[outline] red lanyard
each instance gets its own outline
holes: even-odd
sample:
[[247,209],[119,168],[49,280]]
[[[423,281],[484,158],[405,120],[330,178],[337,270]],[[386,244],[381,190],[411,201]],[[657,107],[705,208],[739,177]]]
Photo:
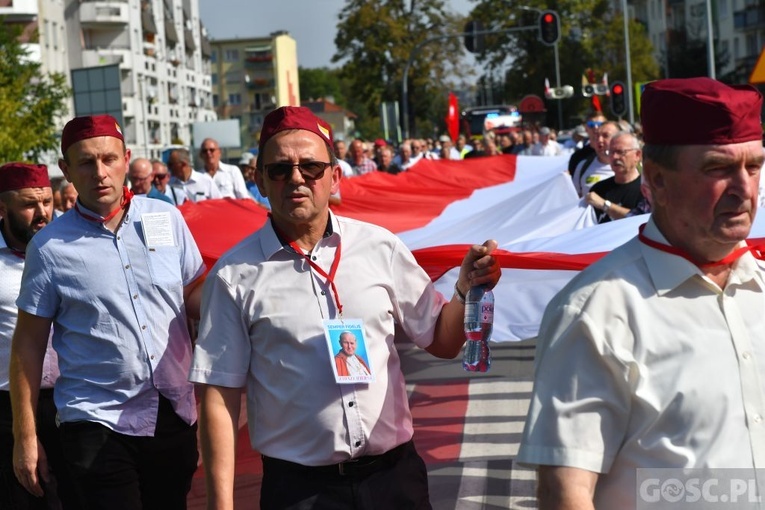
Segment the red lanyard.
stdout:
[[[317,264],[311,259],[310,254],[306,253],[299,247],[295,241],[288,241],[288,245],[298,254],[303,256],[312,268],[320,275],[326,279],[330,286],[333,292],[338,311],[338,315],[342,318],[342,305],[340,301],[338,292],[334,280],[341,257],[341,242],[339,242],[335,254],[329,273],[327,273]],[[272,218],[271,223],[275,231],[283,240],[287,240],[287,236],[276,226]]]
[[721,260],[702,264],[697,262],[686,252],[682,249],[655,241],[645,236],[643,233],[645,223],[639,227],[639,233],[638,238],[644,244],[660,251],[682,257],[700,268],[705,268],[723,265],[731,265],[746,253],[751,251],[754,257],[760,260],[764,260],[765,258],[761,251],[764,247],[760,245],[754,246],[749,245],[735,249],[735,250]]
[[117,214],[128,206],[133,197],[133,192],[129,190],[126,186],[123,186],[123,195],[120,202],[120,207],[111,212],[110,214],[105,217],[97,217],[79,209],[78,202],[75,202],[75,210],[86,220],[98,223],[106,223],[113,219]]

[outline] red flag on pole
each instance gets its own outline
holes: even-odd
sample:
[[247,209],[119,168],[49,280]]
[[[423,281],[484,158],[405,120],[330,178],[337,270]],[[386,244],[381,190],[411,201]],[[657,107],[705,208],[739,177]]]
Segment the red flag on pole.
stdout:
[[448,111],[446,119],[446,124],[448,133],[452,140],[456,140],[459,134],[459,113],[457,97],[454,93],[450,92],[449,95]]

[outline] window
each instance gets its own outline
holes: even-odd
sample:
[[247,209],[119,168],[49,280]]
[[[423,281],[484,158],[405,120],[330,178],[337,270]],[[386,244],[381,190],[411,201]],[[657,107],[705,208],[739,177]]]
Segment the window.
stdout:
[[718,0],[717,5],[718,11],[718,15],[720,20],[728,19],[729,15],[728,0]]
[[217,85],[218,83],[218,77],[217,73],[213,73],[212,75],[211,73],[211,81],[212,85]]
[[219,105],[219,99],[217,94],[212,95],[212,99],[213,107],[217,108]]
[[230,71],[226,73],[225,78],[225,82],[228,84],[236,84],[241,82],[242,80],[242,73],[239,71]]
[[210,57],[210,62],[215,63],[217,62],[217,51],[212,51]]
[[241,104],[241,94],[237,93],[233,93],[228,95],[229,99],[229,101],[228,99],[230,105],[237,105]]
[[239,51],[235,49],[231,50],[225,50],[224,55],[224,61],[227,62],[234,62],[239,61]]

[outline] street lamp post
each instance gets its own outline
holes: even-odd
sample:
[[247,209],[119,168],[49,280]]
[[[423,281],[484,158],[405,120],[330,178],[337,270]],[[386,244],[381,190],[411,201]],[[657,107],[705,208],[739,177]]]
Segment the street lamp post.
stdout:
[[631,57],[629,31],[629,23],[627,5],[627,0],[622,0],[624,30],[626,62],[627,89],[628,93],[627,95],[629,106],[628,110],[629,114],[629,120],[630,124],[634,124],[635,119],[634,118],[633,93],[633,88],[631,66]]
[[707,33],[707,49],[708,71],[709,77],[716,80],[716,72],[714,56],[714,49],[713,28],[712,15],[711,0],[706,0]]

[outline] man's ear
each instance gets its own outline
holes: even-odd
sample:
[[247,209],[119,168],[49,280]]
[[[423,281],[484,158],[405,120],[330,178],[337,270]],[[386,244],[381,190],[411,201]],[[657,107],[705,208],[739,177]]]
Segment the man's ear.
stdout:
[[268,198],[265,188],[264,183],[264,179],[263,175],[264,169],[260,170],[256,169],[254,177],[255,177],[255,182],[261,195]]
[[659,205],[664,205],[666,194],[666,173],[668,170],[661,165],[658,164],[649,160],[644,160],[643,165],[643,177],[651,192],[652,200]]
[[70,179],[68,166],[66,162],[62,157],[58,161],[58,166],[60,170],[61,170],[65,177],[68,182],[71,182],[71,179]]
[[339,192],[340,182],[342,178],[342,170],[339,164],[337,164],[332,167],[332,177],[331,192],[334,196]]

